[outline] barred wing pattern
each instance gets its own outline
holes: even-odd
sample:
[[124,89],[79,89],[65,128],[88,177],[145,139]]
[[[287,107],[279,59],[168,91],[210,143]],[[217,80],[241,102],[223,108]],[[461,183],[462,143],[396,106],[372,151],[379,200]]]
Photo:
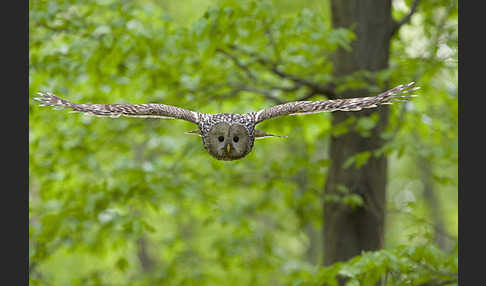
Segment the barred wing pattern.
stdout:
[[72,109],[72,112],[81,112],[98,116],[108,117],[112,117],[116,118],[121,116],[149,118],[169,118],[182,119],[197,124],[199,115],[197,112],[173,106],[161,104],[91,104],[74,104],[51,93],[45,93],[39,92],[38,97],[33,99],[41,102],[43,106],[50,106],[62,108]]
[[337,111],[356,111],[368,108],[372,108],[384,104],[390,104],[394,101],[416,96],[417,95],[407,94],[420,88],[419,87],[409,88],[415,83],[412,82],[406,85],[400,85],[392,89],[386,91],[376,96],[344,99],[316,101],[296,101],[274,106],[259,111],[255,113],[255,124],[265,120],[280,116],[289,115],[306,114]]

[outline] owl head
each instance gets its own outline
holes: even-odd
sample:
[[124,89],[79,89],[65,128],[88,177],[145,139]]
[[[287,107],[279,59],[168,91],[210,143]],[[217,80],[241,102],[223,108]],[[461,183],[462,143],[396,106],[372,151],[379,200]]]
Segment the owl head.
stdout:
[[239,159],[247,155],[251,150],[253,146],[254,138],[247,128],[244,125],[237,123],[220,122],[213,125],[206,134],[203,134],[202,138],[205,147],[212,156],[219,160],[224,160],[226,161]]

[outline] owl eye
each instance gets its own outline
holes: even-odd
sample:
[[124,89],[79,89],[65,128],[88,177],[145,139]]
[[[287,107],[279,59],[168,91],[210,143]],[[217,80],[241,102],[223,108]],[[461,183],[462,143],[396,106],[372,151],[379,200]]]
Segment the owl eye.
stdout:
[[233,140],[235,143],[239,141],[239,137],[238,136],[234,136]]
[[219,142],[223,142],[224,141],[224,137],[223,136],[219,136],[218,138]]

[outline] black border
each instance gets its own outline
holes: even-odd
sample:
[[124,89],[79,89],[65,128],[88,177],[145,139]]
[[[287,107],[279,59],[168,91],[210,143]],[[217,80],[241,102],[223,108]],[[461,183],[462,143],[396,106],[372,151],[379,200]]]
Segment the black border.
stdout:
[[28,184],[29,180],[28,165],[28,137],[29,133],[28,112],[28,42],[28,29],[29,1],[10,1],[4,2],[0,24],[2,29],[1,38],[2,57],[1,66],[3,70],[1,83],[3,88],[1,93],[3,112],[1,112],[2,119],[1,137],[3,154],[2,158],[3,164],[1,191],[2,197],[1,202],[2,232],[1,257],[5,262],[2,267],[2,284],[17,285],[28,285],[28,200]]
[[[484,70],[485,66],[484,55],[486,48],[484,41],[484,9],[480,8],[482,1],[470,1],[458,0],[459,15],[458,72],[459,129],[459,148],[458,152],[459,160],[458,172],[459,186],[458,190],[459,218],[459,285],[483,285],[485,280],[484,275],[484,246],[486,239],[484,234],[485,201],[478,196],[484,196],[484,181],[473,181],[484,176],[486,155],[480,153],[485,147],[486,142],[484,138],[486,121],[483,101],[486,96],[484,89]],[[467,11],[464,2],[468,4]],[[471,5],[476,3],[477,7]]]

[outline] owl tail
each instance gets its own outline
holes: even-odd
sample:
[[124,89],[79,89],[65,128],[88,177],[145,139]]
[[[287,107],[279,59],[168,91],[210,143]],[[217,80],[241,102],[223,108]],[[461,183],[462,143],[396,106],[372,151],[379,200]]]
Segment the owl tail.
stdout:
[[282,138],[286,138],[289,136],[281,136],[267,133],[263,131],[255,129],[255,139],[261,139],[269,137],[277,137]]

